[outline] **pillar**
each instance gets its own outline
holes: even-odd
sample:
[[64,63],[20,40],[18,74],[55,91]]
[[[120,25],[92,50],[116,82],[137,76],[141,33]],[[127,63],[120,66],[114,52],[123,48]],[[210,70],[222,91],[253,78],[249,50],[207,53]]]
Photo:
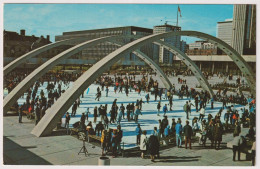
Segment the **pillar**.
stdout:
[[214,74],[214,63],[213,61],[212,68],[212,74]]

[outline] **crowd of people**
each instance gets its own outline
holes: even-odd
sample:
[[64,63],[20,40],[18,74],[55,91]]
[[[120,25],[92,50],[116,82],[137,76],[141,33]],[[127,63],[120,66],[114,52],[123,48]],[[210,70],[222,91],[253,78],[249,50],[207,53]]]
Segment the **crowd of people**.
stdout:
[[[117,104],[117,99],[114,100],[109,111],[107,104],[96,106],[91,113],[88,107],[81,117],[80,124],[81,130],[89,134],[94,134],[101,135],[102,156],[111,150],[113,158],[121,153],[121,144],[123,136],[123,129],[121,129],[121,123],[122,119],[135,122],[137,126],[136,131],[136,144],[140,146],[141,156],[143,159],[148,149],[152,161],[154,161],[155,157],[159,157],[159,148],[161,143],[176,140],[176,147],[182,147],[182,139],[184,136],[185,144],[185,148],[192,148],[191,143],[197,132],[199,135],[199,143],[205,147],[208,139],[212,148],[219,149],[223,133],[228,132],[233,128],[236,132],[235,136],[240,133],[238,127],[242,124],[246,126],[250,126],[250,133],[247,137],[253,139],[255,131],[251,131],[255,124],[255,100],[253,96],[247,98],[240,92],[235,95],[227,95],[227,89],[217,91],[215,96],[211,98],[210,94],[206,91],[197,91],[186,84],[186,80],[179,78],[177,82],[181,84],[181,88],[177,90],[173,84],[170,89],[159,88],[159,83],[151,77],[143,75],[141,79],[137,81],[135,75],[116,76],[116,74],[113,79],[111,76],[102,76],[95,81],[101,86],[97,86],[96,100],[98,101],[105,97],[109,97],[109,87],[113,87],[115,93],[125,93],[127,98],[131,92],[137,92],[141,98],[133,102],[125,104]],[[61,96],[65,89],[69,87],[69,82],[74,81],[80,76],[80,73],[76,74],[67,74],[49,73],[39,80],[27,91],[26,102],[19,107],[17,102],[14,106],[19,111],[19,122],[22,122],[22,112],[27,111],[30,113],[35,113],[35,124],[37,124],[44,115],[47,109],[52,106],[57,99]],[[142,104],[149,104],[150,99],[157,102],[157,116],[163,115],[163,119],[158,121],[158,129],[155,125],[152,135],[148,137],[146,131],[141,129],[138,119],[142,112]],[[176,121],[173,117],[171,125],[168,121],[167,113],[173,109],[173,95],[177,95],[180,100],[185,96],[188,100],[183,106],[183,110],[186,115],[186,119],[184,127],[180,118]],[[82,101],[78,98],[73,105],[71,115],[68,112],[66,115],[65,126],[69,131],[69,119],[77,114],[77,109]],[[208,108],[213,109],[215,101],[220,101],[224,104],[219,110],[215,117],[207,112],[207,104],[211,103]],[[17,74],[5,80],[9,87],[8,90],[12,90],[15,85],[22,80],[16,77],[21,74]],[[249,109],[236,110],[233,104],[238,103],[244,105],[249,104]],[[91,121],[84,127],[86,121],[93,112],[94,122],[97,125],[94,131]],[[37,93],[39,88],[45,81],[47,84],[47,95],[41,90],[39,96]],[[199,114],[192,119],[192,123],[190,126],[190,115],[192,112],[192,105]],[[111,130],[108,126],[112,124],[117,124],[117,129]],[[146,93],[144,102],[141,97],[141,92]],[[162,105],[162,100],[166,100],[170,103]],[[105,91],[106,95],[102,96],[100,91]],[[220,121],[222,116],[224,116],[224,121]],[[234,146],[234,152],[238,149]],[[100,116],[100,122],[98,119]]]

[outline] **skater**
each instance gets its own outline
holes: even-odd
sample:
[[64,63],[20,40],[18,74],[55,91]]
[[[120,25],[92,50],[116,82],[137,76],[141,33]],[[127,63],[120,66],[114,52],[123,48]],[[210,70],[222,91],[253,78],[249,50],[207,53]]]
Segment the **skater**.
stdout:
[[167,110],[168,112],[167,105],[167,104],[165,104],[165,106],[163,108],[164,115],[165,117]]
[[142,131],[139,123],[138,126],[137,126],[135,131],[136,135],[136,144],[139,145],[140,145],[140,139]]
[[158,109],[157,114],[157,116],[161,116],[159,115],[160,113],[160,109],[161,107],[160,100],[157,105],[157,111]]

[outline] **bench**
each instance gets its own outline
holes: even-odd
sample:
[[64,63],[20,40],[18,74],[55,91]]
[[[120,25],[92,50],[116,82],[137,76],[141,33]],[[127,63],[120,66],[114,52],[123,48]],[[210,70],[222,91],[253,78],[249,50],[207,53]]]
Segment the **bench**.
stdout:
[[79,130],[76,128],[71,128],[70,131],[70,135],[77,134],[78,134]]
[[90,142],[90,138],[96,140],[101,141],[101,136],[91,135],[89,133],[88,138],[88,142]]

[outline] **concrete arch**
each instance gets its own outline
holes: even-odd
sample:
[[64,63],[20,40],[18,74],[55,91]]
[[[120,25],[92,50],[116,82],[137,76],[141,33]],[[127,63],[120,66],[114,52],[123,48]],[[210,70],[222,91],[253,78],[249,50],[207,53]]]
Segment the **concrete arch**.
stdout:
[[[156,41],[152,43],[162,46],[174,54],[182,60],[193,73],[200,84],[204,90],[208,91],[210,94],[212,98],[214,94],[214,93],[207,80],[195,63],[184,53],[174,46],[171,45],[163,41],[159,40]],[[148,56],[149,62],[146,62],[146,60],[144,56],[140,55],[139,54],[141,53],[133,52],[134,54],[139,55],[140,59],[141,57],[148,65],[150,61],[151,63],[152,61]],[[121,43],[114,41],[110,41],[113,42],[115,44],[119,44]],[[163,76],[162,81],[168,77],[164,78]],[[161,73],[165,76],[163,72]],[[160,71],[161,71],[161,69],[157,70]],[[155,68],[152,69],[156,70]],[[157,66],[157,67],[161,68],[158,66]],[[151,67],[151,64],[150,65]]]
[[[46,114],[43,118],[38,124],[32,131],[31,133],[37,136],[42,136],[50,134],[56,124],[59,120],[70,107],[75,100],[79,97],[82,91],[92,84],[97,77],[98,77],[106,70],[116,62],[123,56],[139,48],[147,43],[151,43],[160,39],[171,36],[178,35],[194,36],[200,38],[209,40],[214,43],[227,53],[233,57],[230,58],[239,60],[237,64],[240,68],[243,73],[248,73],[246,76],[249,83],[252,82],[250,85],[255,88],[255,83],[253,79],[254,75],[251,69],[248,65],[238,53],[228,45],[222,41],[210,35],[205,34],[200,32],[190,31],[182,31],[180,32],[171,32],[159,34],[155,34],[148,36],[142,38],[127,44],[126,45],[111,53],[104,58],[98,62],[87,71],[74,83],[72,87],[65,92],[63,97],[59,98],[55,104],[51,108],[47,110]],[[225,47],[227,49],[222,49]],[[239,66],[244,66],[243,68]]]
[[[59,46],[68,44],[69,43],[80,43],[85,41],[89,39],[89,37],[84,37],[83,35],[83,37],[68,39],[63,40],[53,43],[45,45],[29,52],[25,54],[14,60],[5,66],[3,70],[3,74],[6,75],[10,72],[15,68],[21,64],[26,62],[26,60],[38,55],[39,54],[48,50]],[[123,37],[127,38],[139,38],[143,36],[139,35],[126,35]],[[122,37],[124,36],[120,36]]]
[[[170,89],[171,87],[171,83],[168,78],[164,73],[160,67],[150,58],[145,54],[138,49],[138,50],[133,51],[132,53],[133,53],[141,59],[153,69],[159,76],[161,80],[165,87],[165,88]],[[109,40],[112,44],[120,46],[123,46],[124,44],[115,40]]]
[[[119,38],[122,37],[127,37],[125,36],[112,36],[110,37],[105,37],[92,40],[85,42],[84,42],[65,51],[59,54],[46,62],[30,74],[21,82],[5,97],[4,102],[4,115],[7,115],[6,114],[9,109],[30,86],[50,69],[61,62],[63,60],[78,52],[84,48],[86,47],[93,46],[99,43],[110,40],[114,40]],[[145,60],[152,68],[157,69],[157,73],[159,74],[162,81],[166,88],[170,88],[171,84],[169,80],[165,75],[158,65],[152,61],[149,57],[140,51],[136,51],[135,53],[137,56],[145,58],[147,60]],[[133,36],[128,36],[131,37],[135,37]]]
[[193,73],[200,84],[202,88],[210,93],[211,97],[213,97],[214,93],[207,80],[195,63],[184,53],[177,48],[163,41],[159,40],[160,41],[153,42],[156,44],[162,46],[174,54],[182,60]]
[[83,37],[83,38],[72,39],[68,39],[60,41],[54,43],[48,44],[36,49],[29,52],[14,60],[5,66],[3,71],[4,75],[6,75],[10,72],[15,68],[21,64],[26,62],[26,60],[31,58],[41,53],[53,48],[63,45],[67,44],[69,42],[78,42],[84,40],[86,40],[87,39]]

